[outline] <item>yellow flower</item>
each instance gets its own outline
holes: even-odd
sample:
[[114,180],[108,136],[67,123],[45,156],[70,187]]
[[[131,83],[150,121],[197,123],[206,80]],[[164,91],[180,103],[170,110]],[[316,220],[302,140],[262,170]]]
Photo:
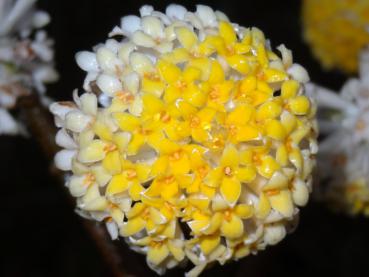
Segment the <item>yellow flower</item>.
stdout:
[[[193,214],[193,220],[188,223],[191,229],[195,235],[202,235],[200,234],[210,235],[214,234],[219,231],[218,237],[221,235],[228,239],[235,239],[239,238],[243,235],[244,231],[244,225],[242,219],[250,218],[253,214],[253,209],[249,205],[243,204],[239,204],[232,208],[228,207],[221,201],[216,201],[221,203],[215,203],[213,206],[214,215],[205,214],[199,211]],[[214,245],[215,248],[218,245]],[[221,241],[219,239],[218,243]]]
[[144,183],[150,179],[150,174],[151,170],[150,166],[141,163],[135,164],[127,160],[122,160],[121,163],[122,169],[119,174],[113,176],[108,185],[106,189],[106,195],[114,195],[123,193],[128,190],[130,197],[135,201],[140,200],[140,194],[145,190],[141,183]]
[[369,23],[369,2],[358,0],[348,1],[326,0],[304,0],[302,7],[304,34],[305,39],[311,47],[313,53],[326,69],[338,68],[348,73],[355,73],[358,69],[358,57],[360,50],[369,43],[369,33],[367,27]]
[[120,234],[133,250],[146,254],[149,267],[162,275],[167,269],[189,260],[196,266],[187,275],[198,276],[208,263],[218,262],[222,264],[246,256],[253,250],[277,243],[285,236],[287,223],[307,201],[316,146],[316,132],[314,126],[315,104],[304,94],[304,84],[309,78],[301,66],[292,63],[292,53],[282,45],[280,49],[282,57],[277,56],[270,48],[262,32],[256,28],[245,28],[229,22],[224,15],[200,4],[195,13],[191,13],[176,4],[168,7],[166,17],[147,6],[141,9],[144,18],[132,16],[123,18],[121,26],[112,31],[126,36],[123,42],[108,40],[102,50],[83,56],[92,59],[84,62],[98,64],[85,81],[92,90],[95,79],[101,92],[99,99],[92,93],[82,95],[80,99],[75,95],[77,104],[67,110],[63,105],[54,106],[53,110],[62,129],[57,139],[68,148],[57,157],[63,169],[73,169],[73,175],[68,184],[71,193],[78,198],[78,207],[84,215],[105,221],[114,240]]
[[157,240],[155,237],[149,236],[147,237],[133,241],[132,244],[136,246],[143,247],[147,247],[147,262],[153,266],[157,266],[161,264],[165,260],[169,257],[177,264],[185,258],[185,254],[183,250],[183,241],[176,239],[169,239]]
[[156,124],[152,119],[144,120],[140,117],[136,117],[128,113],[115,113],[113,115],[120,129],[125,132],[129,132],[132,137],[128,144],[127,149],[127,155],[133,155],[137,154],[140,148],[147,143],[151,146],[155,148],[155,145],[164,137],[162,132],[156,128]]
[[204,104],[206,99],[202,92],[196,84],[197,81],[201,79],[201,70],[195,67],[191,66],[187,66],[182,72],[180,68],[173,63],[162,60],[159,60],[157,66],[158,70],[165,81],[167,85],[165,91],[164,98],[165,102],[169,104],[182,97],[187,102],[196,107],[200,107]]
[[246,182],[251,182],[255,177],[256,172],[252,168],[248,167],[241,167],[239,159],[239,153],[235,146],[231,144],[225,148],[220,161],[220,166],[213,169],[207,176],[205,181],[208,186],[215,187],[220,187],[220,191],[225,200],[232,206],[236,203],[241,193],[241,183]]

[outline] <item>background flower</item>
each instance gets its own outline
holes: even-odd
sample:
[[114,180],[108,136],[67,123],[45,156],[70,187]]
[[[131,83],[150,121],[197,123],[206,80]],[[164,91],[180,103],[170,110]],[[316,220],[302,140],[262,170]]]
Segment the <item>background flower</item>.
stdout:
[[21,127],[12,116],[9,112],[16,104],[17,99],[22,96],[28,95],[33,92],[38,92],[41,96],[42,100],[45,104],[49,102],[45,96],[46,89],[45,84],[56,81],[58,77],[58,75],[53,66],[53,41],[47,38],[46,32],[40,29],[49,23],[50,19],[49,15],[45,12],[37,10],[34,5],[36,0],[5,0],[0,2],[0,99],[1,121],[0,134],[15,134],[21,131]]

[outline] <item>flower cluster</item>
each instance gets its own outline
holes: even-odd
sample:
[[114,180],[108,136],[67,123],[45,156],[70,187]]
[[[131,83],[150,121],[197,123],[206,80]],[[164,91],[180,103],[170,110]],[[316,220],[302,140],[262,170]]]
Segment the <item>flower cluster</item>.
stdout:
[[359,63],[360,67],[360,79],[349,79],[338,94],[327,89],[311,84],[307,88],[308,91],[315,94],[319,108],[318,118],[321,132],[325,135],[319,147],[318,166],[320,177],[325,185],[320,188],[317,192],[317,196],[332,203],[336,207],[352,214],[363,213],[369,216],[369,50],[364,50],[361,55]]
[[355,0],[351,1],[343,0],[304,0],[302,12],[303,17],[304,35],[305,39],[310,44],[313,53],[326,68],[338,68],[348,73],[353,73],[358,71],[358,55],[361,49],[369,43],[369,2],[366,0]]
[[141,17],[131,15],[122,18],[120,26],[113,29],[110,36],[123,36],[122,40],[110,39],[94,48],[93,52],[83,51],[76,55],[77,64],[88,73],[84,83],[85,92],[80,96],[75,91],[74,102],[53,103],[50,107],[55,116],[57,126],[61,128],[56,137],[58,144],[64,148],[56,155],[55,162],[60,169],[73,172],[66,184],[72,195],[76,197],[79,213],[84,216],[105,222],[113,240],[122,235],[133,250],[147,254],[147,264],[159,273],[190,260],[195,266],[187,276],[197,276],[210,263],[217,261],[222,264],[230,260],[236,260],[283,240],[287,230],[299,212],[298,206],[306,205],[311,184],[311,174],[317,149],[316,142],[315,105],[304,93],[304,83],[309,80],[305,68],[292,62],[292,54],[284,45],[280,45],[281,58],[272,51],[262,32],[256,28],[245,28],[230,22],[224,14],[199,4],[195,12],[190,12],[180,5],[169,5],[165,14],[154,10],[150,5],[140,8]]
[[53,67],[53,58],[52,41],[47,38],[46,32],[42,30],[34,31],[46,25],[50,20],[49,15],[45,12],[37,10],[34,8],[35,0],[4,0],[0,2],[0,134],[17,134],[20,130],[20,126],[9,112],[15,105],[18,98],[22,96],[29,95],[32,91],[36,91],[43,95],[45,92],[45,83],[56,81],[58,76]]

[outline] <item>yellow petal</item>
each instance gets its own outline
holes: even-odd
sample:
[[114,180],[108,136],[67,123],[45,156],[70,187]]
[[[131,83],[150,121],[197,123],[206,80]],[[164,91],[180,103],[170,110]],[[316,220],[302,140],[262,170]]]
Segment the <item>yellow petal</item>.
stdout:
[[291,98],[296,96],[300,86],[298,82],[294,80],[288,80],[284,82],[283,83],[281,89],[281,96],[286,99]]
[[150,218],[154,223],[158,225],[163,224],[167,222],[166,218],[156,209],[151,207],[150,210]]
[[181,244],[183,242],[178,242],[171,240],[169,240],[167,245],[169,249],[169,250],[173,256],[177,261],[181,261],[185,258],[185,254],[182,248],[183,248]]
[[225,78],[223,69],[219,62],[214,60],[211,64],[211,69],[210,74],[208,80],[209,83],[218,83],[224,81]]
[[164,110],[164,103],[157,97],[152,94],[145,94],[142,96],[143,106],[143,115],[150,116],[152,117],[158,113]]
[[140,217],[137,217],[130,219],[125,223],[123,225],[120,230],[120,234],[124,237],[132,236],[133,235],[139,232],[145,228],[146,222],[145,220]]
[[224,149],[221,159],[221,161],[220,163],[222,167],[231,167],[231,169],[236,168],[234,167],[238,166],[239,160],[239,155],[238,151],[234,145],[230,144]]
[[269,214],[271,209],[271,206],[269,201],[267,197],[264,193],[261,193],[260,195],[259,202],[256,208],[256,213],[257,217],[262,219],[266,218]]
[[182,93],[180,89],[180,88],[176,87],[178,86],[173,85],[169,85],[165,90],[164,97],[164,101],[169,104],[174,102],[175,101],[179,98],[180,98]]
[[93,129],[96,134],[100,139],[107,140],[112,140],[112,133],[110,129],[107,125],[100,121],[96,121],[93,127]]
[[200,65],[196,64],[198,66],[196,67],[192,65],[191,66],[187,66],[183,72],[183,79],[185,83],[191,83],[194,81],[199,80],[202,74],[202,71],[198,68],[201,68],[205,66],[201,64]]
[[280,104],[279,104],[274,101],[269,101],[265,103],[258,108],[256,116],[257,119],[260,120],[270,119],[278,117],[281,113],[282,112],[282,108]]
[[226,60],[231,67],[237,71],[243,74],[247,74],[249,72],[250,68],[248,61],[246,57],[242,55],[233,55],[229,57],[226,57]]
[[219,234],[213,234],[215,235],[202,236],[200,239],[200,247],[203,253],[206,255],[210,254],[219,244],[220,242],[220,238]]
[[213,187],[218,187],[222,177],[224,173],[223,172],[223,168],[219,167],[210,171],[206,177],[204,181],[208,186]]
[[141,163],[140,163],[136,165],[137,178],[141,181],[139,182],[146,182],[149,177],[151,171],[151,167],[145,164]]
[[244,219],[251,217],[253,214],[253,206],[244,204],[238,204],[234,209],[235,214],[241,218]]
[[303,160],[300,150],[297,149],[293,149],[289,155],[289,159],[294,166],[298,169],[301,170],[303,166],[304,161]]
[[250,166],[246,167],[238,168],[236,172],[236,176],[240,181],[241,182],[250,182],[254,180],[256,176],[256,171],[254,167],[253,166]]
[[230,218],[223,221],[221,227],[221,231],[224,236],[229,239],[235,239],[240,237],[241,235],[242,237],[244,227],[243,224],[242,220],[237,216],[235,215],[231,215]]
[[137,153],[142,145],[145,143],[146,139],[142,134],[136,133],[135,133],[132,138],[128,146],[127,150],[127,154],[129,155],[133,155],[137,154]]
[[291,194],[289,190],[287,189],[288,190],[283,190],[278,193],[279,194],[271,195],[269,196],[269,200],[272,208],[277,211],[279,212],[286,217],[290,217],[293,215],[294,209]]
[[158,97],[162,97],[161,96],[164,91],[166,86],[165,85],[162,81],[157,78],[152,78],[144,77],[142,80],[141,85],[141,89],[143,92],[150,93]]
[[205,229],[209,226],[209,220],[196,220],[188,222],[188,224],[191,229],[194,233],[195,234],[199,234]]
[[219,34],[224,40],[226,44],[230,44],[236,41],[237,37],[236,38],[236,34],[232,26],[229,22],[221,21],[219,24]]
[[257,59],[261,66],[263,67],[267,67],[269,64],[268,58],[266,52],[266,50],[264,44],[260,43],[259,43],[256,50],[257,54]]
[[290,100],[288,104],[290,109],[292,112],[293,113],[297,115],[303,115],[307,114],[310,108],[310,103],[309,99],[305,96],[301,95],[302,96],[298,96]]
[[206,96],[194,83],[190,83],[192,84],[189,84],[183,94],[183,99],[195,107],[199,108],[203,106],[205,104],[206,100]]
[[238,127],[236,134],[234,138],[237,142],[240,142],[253,140],[258,138],[259,136],[259,130],[251,126],[246,125],[244,126]]
[[128,212],[127,215],[128,220],[129,219],[131,219],[140,215],[146,209],[146,205],[140,202],[136,203],[135,204]]
[[247,256],[251,253],[249,246],[243,245],[240,247],[239,245],[234,251],[234,256],[236,260],[240,259]]
[[241,82],[240,88],[241,92],[246,93],[250,93],[256,89],[257,81],[256,77],[251,75],[243,79]]
[[237,125],[244,125],[248,123],[254,113],[255,109],[252,107],[248,105],[239,105],[232,111],[231,111],[227,117],[226,122],[227,124],[232,125],[230,124]]
[[113,117],[116,121],[121,130],[126,131],[133,131],[140,126],[140,122],[139,118],[136,117],[127,113],[117,113],[113,114]]
[[170,62],[162,60],[159,60],[157,64],[157,66],[158,70],[162,77],[167,83],[171,83],[176,82],[179,78],[181,74],[181,71],[179,67]]
[[185,154],[181,154],[181,158],[175,160],[171,160],[170,164],[171,166],[171,172],[175,175],[187,174],[190,170],[190,165],[191,167],[190,161],[187,155]]
[[127,132],[118,132],[113,135],[113,139],[112,139],[115,145],[117,145],[118,148],[120,152],[124,152],[126,149],[131,138],[131,134]]
[[178,185],[176,181],[170,183],[168,184],[164,184],[166,185],[162,187],[161,196],[162,194],[163,199],[168,200],[175,196],[178,192],[179,190]]
[[271,178],[275,171],[279,170],[280,168],[280,166],[273,157],[269,156],[266,156],[262,158],[261,166],[257,168],[259,173],[260,174],[266,178]]
[[224,177],[220,188],[220,191],[225,200],[231,205],[235,204],[239,198],[241,193],[241,185],[239,181],[235,178]]
[[112,151],[106,154],[106,156],[103,161],[102,164],[105,170],[112,175],[113,175],[117,174],[121,172],[121,164],[119,151],[115,150],[117,151]]
[[269,83],[280,82],[286,80],[288,77],[288,75],[284,72],[283,71],[272,68],[268,68],[264,69],[264,76],[265,80]]
[[267,122],[265,127],[266,133],[266,135],[274,139],[279,140],[281,141],[285,139],[286,135],[287,135],[285,130],[281,122],[277,120],[273,119]]
[[141,196],[141,193],[145,190],[143,186],[137,181],[133,181],[129,189],[129,194],[132,199],[132,200],[136,201],[140,200]]
[[288,178],[283,174],[279,171],[276,171],[271,178],[267,183],[267,184],[263,186],[263,189],[264,191],[269,190],[273,190],[278,189],[278,190],[287,188],[288,186]]
[[286,166],[288,162],[288,154],[287,147],[283,144],[277,148],[276,157],[276,161],[282,165],[280,166]]
[[149,263],[151,263],[155,265],[159,265],[162,262],[167,258],[169,254],[169,250],[166,244],[162,243],[162,244],[154,246],[149,248],[147,255],[147,259]]
[[223,220],[223,214],[219,212],[216,212],[211,219],[209,224],[207,227],[203,232],[204,234],[208,234],[209,235],[215,233],[219,229],[222,224]]
[[113,176],[107,187],[106,194],[108,195],[112,195],[120,193],[124,191],[128,188],[128,184],[127,180],[123,174],[121,174]]

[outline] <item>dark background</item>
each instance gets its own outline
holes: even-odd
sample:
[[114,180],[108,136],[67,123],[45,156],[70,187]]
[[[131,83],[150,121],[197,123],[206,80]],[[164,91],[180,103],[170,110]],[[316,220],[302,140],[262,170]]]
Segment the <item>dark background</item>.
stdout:
[[[0,183],[1,187],[0,232],[0,276],[109,276],[109,271],[102,262],[101,257],[95,246],[82,227],[80,219],[73,213],[73,206],[68,203],[64,189],[57,185],[49,173],[50,162],[43,157],[38,145],[33,139],[4,137],[0,137]],[[312,276],[316,275],[337,276],[369,276],[369,219],[359,217],[351,218],[331,212],[326,206],[310,200],[309,205],[302,210],[300,224],[296,232],[290,235],[278,245],[236,263],[232,263],[224,267],[216,266],[202,276]],[[137,14],[140,6],[146,3],[152,4],[157,10],[164,10],[169,1],[165,1],[73,0],[39,0],[39,7],[49,12],[52,17],[52,23],[47,28],[49,35],[55,39],[56,65],[61,77],[57,84],[49,86],[49,95],[59,100],[70,99],[72,90],[82,86],[84,74],[75,64],[74,55],[79,50],[88,50],[94,45],[105,40],[109,31],[120,22],[120,16],[128,14]],[[293,0],[273,1],[221,1],[201,1],[226,13],[232,21],[237,22],[245,26],[256,26],[264,31],[274,47],[283,42],[289,48],[293,50],[295,60],[307,68],[313,81],[337,90],[347,78],[338,72],[323,72],[310,53],[308,48],[302,41],[300,18],[300,1]],[[181,1],[182,4],[193,11],[195,1]]]

